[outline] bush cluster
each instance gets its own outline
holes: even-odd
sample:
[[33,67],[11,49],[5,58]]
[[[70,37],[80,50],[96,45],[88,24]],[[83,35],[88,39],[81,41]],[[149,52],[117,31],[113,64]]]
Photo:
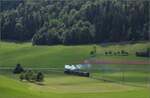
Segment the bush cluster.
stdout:
[[146,51],[142,51],[136,52],[136,56],[143,57],[150,57],[150,48],[146,48],[148,49]]
[[32,82],[42,82],[44,79],[44,74],[41,72],[39,72],[35,73],[34,71],[30,70],[24,70],[22,66],[20,65],[22,64],[17,64],[13,71],[14,74],[20,74],[20,77],[19,77],[21,81],[24,80],[26,80]]
[[124,50],[119,50],[121,51],[107,51],[106,50],[105,55],[111,55],[124,56],[128,56],[130,54],[128,52]]
[[30,70],[29,71],[23,72],[20,74],[20,79],[21,81],[26,80],[32,82],[42,82],[44,79],[44,74],[41,72],[36,73]]

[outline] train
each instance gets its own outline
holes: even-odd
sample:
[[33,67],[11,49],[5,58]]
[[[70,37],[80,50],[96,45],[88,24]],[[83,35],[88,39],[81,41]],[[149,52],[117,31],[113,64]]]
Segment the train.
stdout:
[[72,65],[70,66],[71,65],[66,65],[64,69],[64,72],[65,74],[74,75],[86,77],[90,77],[90,73],[89,72],[81,71],[80,70],[79,66]]

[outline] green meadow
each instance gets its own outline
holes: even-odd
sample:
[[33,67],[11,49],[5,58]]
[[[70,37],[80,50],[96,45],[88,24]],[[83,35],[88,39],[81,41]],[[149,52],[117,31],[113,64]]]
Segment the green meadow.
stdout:
[[[70,75],[64,75],[63,70],[65,64],[79,64],[85,60],[90,58],[90,52],[93,48],[93,46],[97,46],[97,55],[95,59],[99,60],[118,61],[122,60],[129,61],[148,62],[150,58],[142,57],[136,57],[135,54],[136,51],[144,50],[149,47],[149,42],[143,42],[131,44],[127,43],[128,44],[119,44],[97,45],[89,45],[67,46],[62,45],[48,46],[32,46],[31,43],[20,43],[0,42],[0,98],[150,98],[150,73],[149,68],[150,68],[149,64],[92,64],[90,69],[86,69],[90,72],[90,78]],[[14,68],[17,63],[19,63],[25,68],[38,68],[34,71],[41,71],[45,73],[45,77],[44,82],[40,85],[35,83],[31,83],[26,81],[21,81],[18,79],[19,75],[13,75],[11,70],[5,70],[1,68],[9,67]],[[128,56],[106,56],[104,51],[118,51],[123,50],[130,52]],[[41,69],[39,68],[56,68],[55,70]]]
[[[0,45],[0,66],[9,67],[15,66],[17,63],[21,63],[23,65],[27,67],[52,67],[63,68],[64,66],[64,64],[78,64],[82,62],[86,59],[90,58],[90,51],[92,51],[94,45],[87,45],[69,46],[58,45],[52,46],[32,46],[31,43],[23,43],[21,44],[1,42]],[[148,61],[149,59],[150,58],[136,57],[135,54],[136,51],[145,50],[148,46],[149,48],[149,43],[147,42],[141,42],[143,43],[133,44],[111,44],[106,46],[100,45],[96,45],[97,47],[97,56],[96,58],[100,60],[129,60]],[[128,51],[130,55],[128,56],[105,56],[104,52],[109,50],[113,51],[124,50]]]

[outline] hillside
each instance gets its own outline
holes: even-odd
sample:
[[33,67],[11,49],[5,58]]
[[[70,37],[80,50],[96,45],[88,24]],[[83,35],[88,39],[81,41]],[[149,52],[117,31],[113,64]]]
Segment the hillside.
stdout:
[[[95,64],[93,62],[91,69],[87,71],[91,72],[89,78],[70,75],[64,75],[63,70],[64,64],[77,64],[82,63],[86,60],[89,60],[91,50],[93,50],[93,46],[96,46],[97,53],[94,59],[102,61],[125,61],[129,62],[133,61],[140,62],[149,62],[149,58],[145,57],[136,57],[134,52],[144,50],[149,47],[149,42],[141,42],[132,44],[128,43],[120,44],[115,43],[99,45],[89,45],[67,46],[62,45],[48,46],[34,46],[30,43],[22,43],[4,42],[0,42],[0,98],[19,98],[17,97],[26,98],[68,98],[126,98],[149,98],[150,94],[149,93],[150,89],[149,88],[150,84],[149,83],[149,64],[101,64],[103,63]],[[32,70],[36,72],[41,70],[45,76],[44,82],[40,85],[35,83],[24,81],[21,82],[18,78],[18,75],[12,74],[12,70],[7,68],[9,67],[14,68],[17,63],[21,63],[23,67],[28,68],[34,68]],[[119,56],[115,55],[107,56],[105,55],[105,51],[111,51],[116,51],[123,50],[128,51],[129,55],[127,56]],[[47,69],[40,69],[45,68]]]
[[[89,45],[69,46],[58,45],[54,46],[32,46],[31,43],[24,43],[18,44],[20,43],[14,43],[0,42],[0,66],[2,67],[14,66],[18,63],[20,63],[24,66],[27,67],[31,66],[29,67],[53,67],[64,68],[62,67],[66,64],[77,64],[84,63],[84,60],[88,60],[90,57],[90,53],[95,45]],[[101,45],[96,45],[97,49],[97,55],[95,59],[99,60],[114,61],[136,61],[147,62],[148,64],[149,58],[143,57],[137,57],[135,56],[135,52],[140,50],[144,50],[149,47],[149,43],[147,42],[140,42],[142,43],[129,44],[125,44],[123,45],[119,44]],[[119,50],[124,50],[129,52],[129,56],[117,56],[113,55],[111,56],[107,56],[105,55],[105,51],[121,51]]]
[[0,98],[150,98],[150,45],[149,41],[150,23],[150,0],[0,0]]
[[[19,98],[17,97],[26,98],[51,98],[49,97],[58,98],[84,98],[85,96],[88,98],[121,98],[149,98],[149,90],[148,88],[144,88],[131,86],[121,84],[111,83],[105,83],[102,81],[94,80],[89,78],[85,78],[72,76],[65,76],[61,75],[61,78],[58,74],[56,78],[55,76],[57,75],[51,75],[48,77],[47,77],[45,82],[43,83],[46,85],[42,86],[30,83],[25,82],[21,82],[17,80],[0,75],[0,97],[3,98]],[[88,87],[87,85],[88,83]]]

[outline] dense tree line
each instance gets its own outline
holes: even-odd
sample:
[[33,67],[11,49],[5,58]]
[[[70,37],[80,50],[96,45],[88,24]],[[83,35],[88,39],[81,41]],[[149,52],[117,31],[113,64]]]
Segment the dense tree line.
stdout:
[[107,0],[11,0],[1,0],[1,10],[0,14],[1,32],[1,40],[28,41],[32,41],[33,45],[44,44],[48,45],[59,44],[87,44],[91,43],[110,42],[131,41],[144,40],[148,40],[150,30],[149,27],[150,26],[149,21],[149,8],[150,2],[147,0]]

